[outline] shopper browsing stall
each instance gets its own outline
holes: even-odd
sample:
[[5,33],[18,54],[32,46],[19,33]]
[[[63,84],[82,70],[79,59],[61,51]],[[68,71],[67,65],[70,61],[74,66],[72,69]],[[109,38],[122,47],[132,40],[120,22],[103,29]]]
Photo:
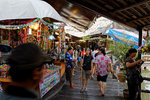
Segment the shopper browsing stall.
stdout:
[[73,88],[74,88],[74,85],[72,81],[72,75],[73,63],[72,64],[73,60],[71,55],[73,52],[73,48],[71,47],[69,47],[66,54],[66,58],[65,56],[67,64],[66,65],[66,80],[70,82],[70,87]]

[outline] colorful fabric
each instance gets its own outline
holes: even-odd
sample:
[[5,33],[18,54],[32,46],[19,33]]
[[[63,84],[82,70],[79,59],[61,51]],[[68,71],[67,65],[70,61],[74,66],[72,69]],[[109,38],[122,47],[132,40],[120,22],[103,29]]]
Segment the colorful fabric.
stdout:
[[71,54],[67,52],[65,57],[66,59],[66,64],[67,62],[66,67],[67,68],[71,68],[72,67],[71,62],[72,64],[72,58]]
[[87,53],[84,51],[83,51],[81,52],[81,56],[83,56]]
[[111,63],[111,59],[109,57],[105,56],[102,54],[100,55],[98,55],[95,60],[95,62],[98,66],[97,67],[97,75],[103,76],[108,75],[108,62]]

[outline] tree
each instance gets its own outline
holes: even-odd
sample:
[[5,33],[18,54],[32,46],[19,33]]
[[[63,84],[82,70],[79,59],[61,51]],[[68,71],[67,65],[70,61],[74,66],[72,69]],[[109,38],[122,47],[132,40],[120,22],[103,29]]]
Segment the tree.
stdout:
[[108,46],[108,50],[111,50],[114,56],[118,58],[120,63],[121,63],[122,67],[125,68],[125,64],[126,54],[128,51],[132,46],[126,45],[128,44],[124,44],[117,42],[113,41],[109,41]]

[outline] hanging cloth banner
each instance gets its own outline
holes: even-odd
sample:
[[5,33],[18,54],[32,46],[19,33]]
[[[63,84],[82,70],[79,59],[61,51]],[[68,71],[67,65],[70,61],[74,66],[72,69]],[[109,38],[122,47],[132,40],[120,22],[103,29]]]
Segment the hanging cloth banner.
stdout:
[[40,18],[36,18],[38,19],[33,20],[31,23],[19,25],[0,25],[1,30],[2,29],[6,29],[11,30],[21,29],[25,27],[29,26],[34,23],[37,22],[41,21],[40,20]]

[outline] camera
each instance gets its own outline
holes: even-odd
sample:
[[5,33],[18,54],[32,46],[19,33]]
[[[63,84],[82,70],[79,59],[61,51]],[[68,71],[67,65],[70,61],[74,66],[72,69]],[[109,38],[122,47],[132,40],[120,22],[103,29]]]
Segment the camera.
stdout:
[[144,62],[143,60],[142,62],[137,64],[137,68],[141,68],[140,67]]

